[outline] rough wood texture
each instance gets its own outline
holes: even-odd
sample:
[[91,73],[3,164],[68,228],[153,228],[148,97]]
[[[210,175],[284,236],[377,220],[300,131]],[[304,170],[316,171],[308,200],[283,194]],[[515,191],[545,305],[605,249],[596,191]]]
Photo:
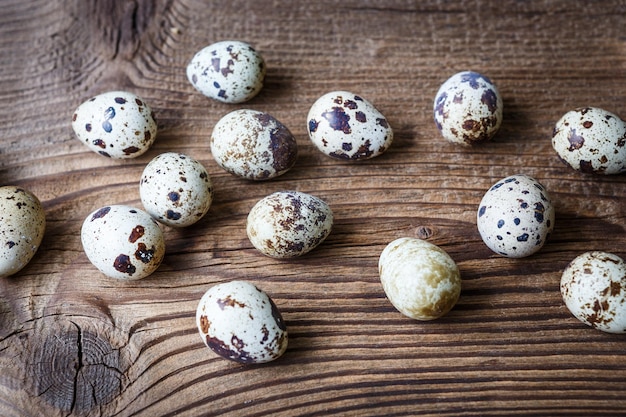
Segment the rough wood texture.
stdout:
[[[20,185],[33,191],[45,204],[48,226],[41,248],[31,263],[16,276],[0,280],[0,416],[22,416],[373,415],[612,415],[626,413],[626,337],[595,331],[578,322],[563,305],[558,287],[561,272],[570,259],[587,250],[606,250],[625,257],[626,178],[581,175],[561,164],[550,146],[552,127],[561,115],[575,107],[593,105],[626,116],[626,7],[622,1],[357,1],[118,1],[2,0],[0,18],[0,183]],[[146,162],[163,151],[180,151],[201,160],[212,176],[217,195],[207,217],[186,230],[165,229],[168,255],[158,271],[145,280],[125,284],[105,278],[88,262],[79,240],[83,217],[99,206],[122,203],[139,206],[138,181]],[[249,279],[270,294],[283,313],[291,337],[288,351],[280,360],[261,366],[244,366],[222,360],[202,345],[193,317],[200,297],[212,284],[233,279]],[[449,316],[424,324],[401,316],[386,299],[378,279],[377,258],[387,243],[400,236],[419,236],[443,247],[457,262],[463,275],[462,297]],[[475,225],[476,208],[485,190],[496,180],[519,171],[535,177],[550,189],[557,208],[556,231],[541,253],[517,261],[496,256],[483,245]],[[207,147],[213,124],[228,111],[243,107],[268,111],[295,133],[301,152],[295,169],[275,180],[256,184],[231,177],[215,164]],[[271,260],[255,251],[245,236],[245,215],[257,200],[280,189],[298,189],[324,198],[335,211],[335,230],[322,246],[298,260]],[[322,94],[337,89],[353,90],[369,100],[387,117],[397,137],[388,152],[375,160],[355,164],[333,160],[316,151],[307,138],[305,118],[311,103]],[[69,124],[73,110],[92,94],[126,88],[150,102],[159,120],[159,135],[153,148],[137,160],[115,161],[94,154],[76,140]],[[466,149],[442,141],[432,120],[432,103],[438,87],[450,74],[467,68],[486,73],[496,82],[504,98],[505,118],[500,134],[490,144]],[[225,38],[250,41],[265,58],[269,69],[263,91],[249,103],[229,107],[203,97],[186,81],[185,66],[198,49]]]

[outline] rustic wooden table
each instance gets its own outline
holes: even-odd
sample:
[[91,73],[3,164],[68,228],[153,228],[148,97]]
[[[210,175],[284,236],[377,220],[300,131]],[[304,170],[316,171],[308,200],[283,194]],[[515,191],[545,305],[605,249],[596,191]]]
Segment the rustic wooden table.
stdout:
[[[561,272],[571,259],[587,250],[603,250],[626,256],[626,177],[582,175],[560,163],[549,142],[554,124],[567,110],[592,105],[626,116],[626,4],[622,1],[340,1],[119,1],[1,0],[0,11],[0,184],[25,186],[40,198],[46,210],[47,231],[33,262],[13,277],[0,279],[0,416],[197,416],[201,415],[294,416],[333,415],[614,415],[626,413],[626,336],[605,334],[579,323],[567,310],[558,291]],[[217,194],[206,218],[184,230],[164,228],[168,253],[158,271],[144,280],[125,283],[103,277],[88,261],[80,243],[80,227],[88,212],[107,204],[141,205],[137,186],[143,168],[156,154],[178,151],[202,161],[212,177]],[[271,295],[286,319],[290,340],[286,355],[268,365],[246,366],[220,359],[202,344],[194,320],[199,297],[214,284],[235,279],[249,279]],[[403,235],[423,238],[444,248],[459,265],[464,283],[459,303],[445,318],[420,323],[400,315],[386,299],[378,278],[377,258],[387,243]],[[477,204],[492,183],[516,172],[536,177],[551,193],[557,212],[555,232],[539,254],[518,260],[496,256],[482,242],[475,224]],[[285,175],[268,182],[247,182],[225,173],[213,160],[207,144],[215,122],[237,107],[264,110],[279,119],[295,134],[300,150],[296,166]],[[336,215],[333,232],[319,248],[296,260],[275,260],[259,254],[245,236],[246,213],[258,199],[283,188],[308,192],[327,200]],[[393,145],[383,156],[356,164],[334,160],[317,151],[307,137],[306,116],[310,105],[325,92],[341,89],[352,91],[370,100],[386,117],[396,133]],[[93,154],[76,139],[70,125],[73,109],[94,94],[117,89],[132,91],[150,102],[158,119],[159,134],[153,147],[138,159],[119,161]],[[467,149],[443,141],[431,119],[435,91],[447,77],[466,68],[485,73],[497,84],[504,99],[504,124],[494,141]],[[196,50],[225,38],[250,42],[265,57],[268,69],[264,90],[252,101],[238,105],[220,104],[198,94],[186,79],[185,68]]]

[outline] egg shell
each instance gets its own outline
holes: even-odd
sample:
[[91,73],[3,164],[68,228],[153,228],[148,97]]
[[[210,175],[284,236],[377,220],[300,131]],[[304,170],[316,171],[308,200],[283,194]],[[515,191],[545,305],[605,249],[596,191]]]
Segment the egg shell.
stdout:
[[35,195],[26,189],[15,186],[1,186],[0,191],[0,277],[10,276],[18,272],[29,263],[39,248],[45,232],[46,224],[45,213],[41,203]]
[[249,213],[247,220],[247,234],[250,241],[259,251],[268,256],[278,258],[288,258],[303,255],[318,246],[330,234],[333,223],[333,212],[326,202],[312,195],[296,191],[280,191],[267,196],[256,203]]
[[283,174],[293,167],[296,161],[298,152],[297,143],[290,130],[275,118],[267,113],[248,109],[241,109],[229,113],[222,117],[215,125],[210,139],[210,146],[211,152],[217,164],[229,173],[245,179],[254,180],[266,180],[274,178]]
[[202,164],[198,161],[186,155],[180,153],[168,152],[159,155],[152,159],[144,169],[140,182],[139,190],[142,203],[147,212],[159,222],[174,227],[185,227],[195,223],[207,214],[213,199],[213,188],[211,178]]
[[253,284],[246,281],[233,281],[214,285],[202,296],[196,311],[196,323],[201,337],[205,344],[215,353],[229,360],[249,364],[270,362],[278,358],[286,351],[288,343],[288,335],[286,325],[278,308],[269,296]]
[[596,329],[610,333],[626,333],[626,265],[620,256],[605,252],[593,251],[581,254],[571,261],[563,272],[560,284],[560,288],[563,299],[567,307],[574,316],[582,322]]
[[554,128],[552,138],[552,145],[561,160],[574,169],[585,173],[606,174],[619,174],[626,171],[626,124],[619,116],[602,109],[591,107],[585,107],[570,111],[563,115]]
[[503,116],[503,101],[499,92],[494,83],[487,77],[479,73],[471,71],[463,71],[453,75],[442,84],[436,95],[434,103],[434,119],[437,127],[445,139],[452,142],[465,145],[470,145],[492,139],[500,128]]
[[393,141],[393,131],[387,120],[370,102],[359,96],[347,91],[334,91],[326,94],[317,99],[310,109],[307,117],[309,137],[315,146],[323,153],[333,158],[349,160],[362,160],[379,156],[387,150]]
[[385,294],[396,309],[406,316],[418,320],[425,321],[437,319],[448,313],[458,301],[461,290],[461,281],[460,272],[455,262],[444,250],[437,246],[421,239],[404,237],[395,240],[388,244],[382,252],[379,259],[379,275]]
[[477,216],[477,224],[479,232],[485,244],[493,251],[501,255],[512,258],[519,258],[528,256],[533,254],[542,248],[554,228],[555,216],[555,211],[548,192],[545,187],[532,177],[522,174],[517,174],[503,179],[494,184],[484,195],[479,205]]
[[118,159],[136,158],[146,152],[152,145],[156,138],[157,132],[157,126],[153,111],[145,101],[133,93],[122,91],[112,91],[95,96],[79,105],[73,114],[72,127],[78,139],[93,151],[103,156]]
[[165,252],[165,245],[164,236],[157,222],[147,212],[125,205],[113,205],[100,208],[89,214],[83,223],[81,231],[81,239],[84,251],[91,263],[107,276],[113,278],[126,281],[142,279],[148,276],[156,270],[162,262]]
[[186,68],[187,78],[194,87],[205,96],[224,103],[240,103],[250,100],[261,91],[266,71],[266,67],[263,57],[248,43],[232,40],[228,40],[215,43],[205,47],[196,53]]

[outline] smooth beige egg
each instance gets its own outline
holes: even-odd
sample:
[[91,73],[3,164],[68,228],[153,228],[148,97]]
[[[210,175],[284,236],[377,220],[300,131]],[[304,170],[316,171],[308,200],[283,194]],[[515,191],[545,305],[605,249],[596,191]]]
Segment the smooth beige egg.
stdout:
[[413,319],[425,321],[437,319],[448,313],[454,306],[459,298],[461,290],[461,281],[460,272],[454,260],[441,248],[424,240],[413,238],[405,237],[394,240],[386,246],[379,258],[379,273],[381,282],[386,295],[395,308],[403,314]]

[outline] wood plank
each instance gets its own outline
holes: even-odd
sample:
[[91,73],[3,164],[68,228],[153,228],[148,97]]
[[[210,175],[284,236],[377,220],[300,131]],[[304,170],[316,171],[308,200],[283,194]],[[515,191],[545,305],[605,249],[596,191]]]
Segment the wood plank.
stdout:
[[[9,417],[46,415],[167,416],[228,415],[238,416],[391,415],[614,415],[626,413],[626,338],[598,332],[578,322],[563,304],[559,291],[560,274],[569,261],[586,250],[606,250],[625,257],[626,178],[577,174],[559,161],[549,142],[554,124],[568,109],[595,105],[626,117],[626,66],[625,7],[622,1],[475,1],[469,2],[331,1],[80,1],[2,0],[0,18],[0,184],[15,184],[31,190],[44,202],[48,228],[39,252],[27,267],[13,277],[0,279],[0,415]],[[106,204],[141,205],[137,186],[144,166],[156,155],[169,151],[183,152],[203,162],[211,176],[217,193],[208,215],[193,227],[179,230],[164,227],[168,254],[158,271],[144,280],[125,283],[105,278],[88,262],[80,242],[80,227],[87,213]],[[247,278],[269,293],[282,311],[291,337],[286,355],[267,365],[245,366],[222,360],[203,345],[195,326],[195,309],[202,294],[213,284]],[[377,257],[388,242],[403,235],[423,238],[444,248],[460,266],[464,286],[458,305],[440,321],[421,323],[401,316],[387,300],[378,279]],[[550,190],[557,212],[556,229],[545,247],[533,257],[515,260],[495,256],[482,242],[475,225],[476,208],[485,190],[498,179],[519,172],[534,176]],[[297,138],[300,156],[294,169],[273,181],[255,183],[237,179],[218,168],[207,146],[212,129],[221,116],[239,107],[267,111],[283,122]],[[246,240],[246,214],[259,198],[281,189],[296,189],[323,197],[336,213],[334,231],[318,249],[296,260],[275,260],[263,256]],[[333,160],[318,152],[307,138],[306,114],[317,96],[343,88],[367,97],[388,119],[396,134],[392,147],[381,157],[355,164]],[[116,161],[95,155],[76,140],[69,123],[74,109],[93,94],[115,89],[131,90],[153,106],[160,130],[153,148],[136,160]],[[469,149],[442,140],[431,118],[435,92],[450,74],[467,68],[483,72],[495,81],[505,101],[504,125],[493,142]],[[264,90],[250,102],[234,106],[214,102],[198,94],[187,80],[184,69],[196,50],[223,38],[250,41],[265,58],[268,69]]]

